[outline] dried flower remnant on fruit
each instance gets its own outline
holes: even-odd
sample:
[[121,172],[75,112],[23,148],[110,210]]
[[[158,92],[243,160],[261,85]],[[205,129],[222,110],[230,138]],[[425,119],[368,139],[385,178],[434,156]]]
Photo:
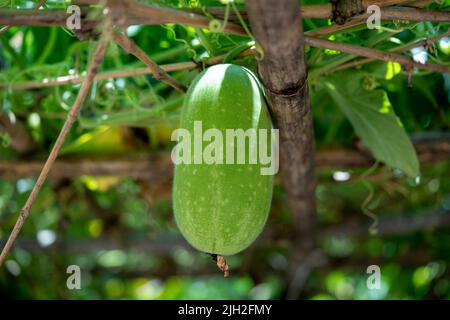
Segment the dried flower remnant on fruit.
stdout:
[[211,256],[216,263],[220,270],[223,272],[225,278],[229,276],[229,267],[227,263],[227,262],[223,256],[219,255],[212,254]]

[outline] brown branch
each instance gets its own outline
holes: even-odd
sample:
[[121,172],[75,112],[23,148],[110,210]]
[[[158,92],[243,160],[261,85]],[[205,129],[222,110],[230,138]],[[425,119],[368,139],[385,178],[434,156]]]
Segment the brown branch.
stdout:
[[[169,8],[165,8],[133,2],[129,9],[131,13],[141,16],[157,17],[161,22],[158,24],[171,23],[175,23],[189,25],[202,28],[208,28],[211,19],[203,15],[196,14],[191,12],[187,12],[182,10],[178,10]],[[223,31],[229,33],[241,35],[246,35],[245,30],[240,26],[233,23],[227,23]]]
[[[327,35],[332,33],[343,32],[353,27],[365,24],[367,20],[365,19],[352,19],[341,25],[335,24],[328,26],[312,30],[305,32],[305,35],[312,36],[322,36]],[[409,6],[419,8],[427,5],[430,3],[434,2],[434,0],[429,0],[425,1],[398,1],[399,4],[407,3]],[[379,5],[381,8],[390,5],[387,0],[386,3],[380,3]]]
[[[158,156],[150,156],[146,154],[129,154],[125,157],[116,157],[112,158],[102,157],[62,157],[54,163],[49,179],[57,181],[63,179],[72,179],[83,175],[128,177],[150,181],[156,184],[172,179],[172,164],[169,154],[162,154]],[[370,166],[375,160],[364,150],[336,148],[332,149],[318,150],[316,156],[316,165],[319,170],[338,168],[346,169]],[[439,136],[421,141],[413,137],[414,146],[417,151],[418,158],[421,164],[429,164],[441,161],[450,161],[450,138]],[[38,176],[43,165],[43,161],[31,158],[23,160],[0,161],[0,179],[17,179]]]
[[[431,0],[425,1],[397,0],[364,0],[362,4],[364,11],[371,5],[376,5],[380,7],[381,18],[383,19],[430,21],[448,21],[448,11],[430,10],[418,10],[414,8],[425,6],[435,1]],[[332,6],[329,2],[328,4],[319,4],[303,5],[301,9],[301,15],[303,18],[316,19],[332,19]],[[222,6],[218,8],[206,8],[206,11],[219,18],[223,19],[225,15],[225,10]],[[237,16],[233,13],[231,13],[229,18],[232,21],[237,21]],[[242,17],[247,17],[247,12],[243,9],[239,11]],[[409,7],[403,7],[387,8],[396,5],[406,5]],[[361,16],[356,16],[352,18],[361,18]],[[442,20],[446,18],[447,16],[447,20]]]
[[[332,19],[332,7],[330,3],[320,4],[303,5],[301,8],[301,15],[303,18]],[[377,5],[381,7],[385,7],[397,5],[406,5],[414,7],[420,6],[424,6],[430,3],[434,2],[434,0],[423,0],[419,1],[409,0],[363,0],[362,3],[364,10],[371,5]],[[205,11],[216,18],[224,20],[225,15],[225,8],[223,7],[206,7]],[[100,4],[99,0],[81,0],[83,1],[76,1],[81,4]],[[234,11],[229,13],[229,21],[240,21]],[[204,11],[203,8],[195,8],[188,10],[191,12],[197,14],[202,15]],[[239,12],[244,19],[248,18],[245,8],[239,8]]]
[[[380,10],[382,20],[401,20],[416,21],[439,22],[446,22],[450,21],[450,11],[438,10],[433,10],[413,8],[386,8]],[[353,17],[356,19],[363,19],[367,18],[370,14],[363,14]]]
[[[44,5],[47,0],[40,0],[33,9],[33,11],[37,11]],[[0,30],[0,35],[1,35],[10,29],[11,26],[9,25],[7,25],[3,27]]]
[[145,64],[149,69],[154,78],[163,82],[174,88],[184,94],[187,90],[187,87],[183,84],[172,77],[163,69],[155,62],[132,40],[123,34],[118,32],[114,32],[113,36],[113,40],[120,46],[128,53],[133,55]]
[[[127,12],[123,12],[124,23],[127,25],[134,25],[139,24],[150,25],[172,23],[184,24],[202,28],[209,28],[210,19],[202,14],[169,8],[159,7],[151,5],[134,3]],[[23,26],[64,26],[68,15],[65,11],[57,10],[42,12],[37,13],[28,9],[20,10],[0,10],[0,24],[5,24]],[[411,8],[381,8],[382,19],[408,20],[438,22],[446,22],[450,20],[450,12],[441,10],[431,10]],[[312,18],[331,19],[331,5],[327,4],[325,5],[308,5],[304,6],[305,10],[303,18]],[[228,21],[223,32],[240,35],[246,35],[245,30],[240,26]],[[83,23],[94,24],[99,21],[95,20],[84,20]],[[360,19],[366,15],[359,15],[352,18]]]
[[450,72],[450,67],[448,66],[429,63],[422,64],[413,60],[413,59],[399,54],[387,52],[371,48],[366,48],[348,44],[332,41],[310,37],[305,37],[305,44],[315,47],[325,49],[330,49],[355,55],[389,62],[397,62],[403,65],[407,69],[411,69],[414,67],[441,73],[446,73]]
[[246,3],[253,35],[264,51],[263,59],[258,62],[259,76],[266,93],[275,127],[279,128],[280,149],[280,167],[283,186],[288,196],[288,203],[293,219],[296,231],[296,248],[292,251],[294,265],[311,251],[316,245],[316,214],[315,191],[316,184],[314,154],[314,136],[309,96],[308,92],[306,59],[304,51],[304,41],[299,4],[297,0],[280,1],[276,0],[250,0]]
[[[422,40],[409,44],[411,45],[403,46],[390,50],[390,52],[399,53],[403,52],[419,47],[428,45],[436,42],[443,38],[450,36],[450,30],[448,32]],[[340,65],[326,71],[330,73],[345,69],[363,65],[377,60],[378,59],[367,58],[361,59]]]
[[[97,176],[106,176],[129,177],[136,179],[141,179],[157,183],[161,183],[165,179],[169,180],[172,176],[173,165],[169,155],[155,157],[151,157],[147,155],[128,155],[125,157],[103,158],[89,158],[83,157],[61,158],[54,163],[49,179],[55,181],[66,179],[73,179],[82,175]],[[0,177],[3,179],[18,179],[21,177],[34,177],[38,176],[43,164],[43,160],[36,160],[30,159],[19,161],[0,161]]]
[[101,37],[90,63],[86,77],[81,87],[73,106],[67,116],[67,118],[54,145],[30,194],[21,212],[8,240],[3,249],[0,256],[0,266],[2,265],[21,229],[40,190],[46,180],[53,165],[64,142],[66,137],[77,117],[83,103],[89,91],[98,68],[103,59],[104,55],[111,33],[111,28],[109,23],[107,23]]
[[341,25],[335,24],[328,26],[311,30],[305,32],[305,35],[312,36],[322,36],[326,35],[340,31],[344,31],[345,30],[365,23],[365,20],[351,20],[346,22],[346,23]]
[[[353,27],[366,23],[366,19],[354,19],[349,21],[342,25],[335,24],[328,26],[316,29],[305,32],[305,35],[312,36],[321,36],[329,34],[338,32],[342,32]],[[407,4],[408,6],[417,8],[422,7],[434,2],[434,0],[418,1],[398,1],[378,1],[381,3],[365,3],[365,8],[372,4],[378,4],[381,8],[395,4]],[[393,4],[392,2],[397,2]]]
[[[367,20],[365,19],[356,19],[352,18],[352,19],[341,25],[335,24],[328,26],[312,30],[305,32],[305,35],[312,36],[322,36],[327,35],[332,33],[343,32],[353,27],[360,25],[365,24]],[[427,5],[435,1],[433,0],[428,0],[426,1],[396,1],[400,4],[404,4],[403,3],[407,4],[412,7],[419,8]],[[389,6],[387,1],[385,5],[383,1],[383,3],[379,4],[380,7]]]

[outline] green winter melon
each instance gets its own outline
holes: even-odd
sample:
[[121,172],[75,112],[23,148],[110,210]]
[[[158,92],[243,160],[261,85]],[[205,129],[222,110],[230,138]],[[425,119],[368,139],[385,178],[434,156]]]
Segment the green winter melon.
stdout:
[[[184,163],[176,162],[173,191],[173,200],[175,219],[180,231],[189,243],[198,250],[208,253],[222,255],[229,255],[237,253],[249,246],[261,232],[267,219],[271,202],[273,187],[273,174],[262,174],[262,168],[270,167],[266,160],[259,155],[261,143],[266,145],[266,155],[271,156],[272,148],[271,143],[274,135],[271,131],[272,125],[265,101],[256,77],[247,69],[236,65],[222,64],[210,67],[197,76],[190,87],[184,102],[180,125],[185,134],[178,133],[178,145],[184,143],[185,149],[174,149],[172,156],[178,157],[178,162],[183,157]],[[244,146],[232,135],[227,139],[227,132],[248,132]],[[249,137],[252,130],[257,132],[257,143]],[[195,137],[201,137],[201,146],[194,144]],[[207,160],[205,155],[209,155],[215,161]],[[209,129],[217,129],[209,131],[215,134],[206,135]],[[258,134],[263,131],[267,132],[266,136]],[[256,163],[249,160],[257,158]],[[244,164],[241,155],[245,155]]]

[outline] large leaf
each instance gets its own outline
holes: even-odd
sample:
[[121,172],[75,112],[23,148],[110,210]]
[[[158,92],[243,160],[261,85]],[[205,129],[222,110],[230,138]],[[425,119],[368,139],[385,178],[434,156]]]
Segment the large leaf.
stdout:
[[419,164],[415,150],[400,121],[394,112],[386,94],[383,90],[378,89],[372,90],[367,90],[362,86],[365,80],[367,84],[367,79],[364,73],[357,71],[346,71],[332,75],[326,80],[325,85],[333,99],[345,114],[352,124],[356,132],[362,139],[366,145],[371,151],[375,158],[391,166],[399,169],[406,173],[408,176],[415,177],[419,175]]

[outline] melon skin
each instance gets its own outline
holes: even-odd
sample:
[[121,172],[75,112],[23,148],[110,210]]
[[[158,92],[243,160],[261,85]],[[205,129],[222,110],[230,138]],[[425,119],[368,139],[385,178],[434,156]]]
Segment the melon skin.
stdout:
[[[248,164],[249,147],[246,143],[246,164],[176,164],[175,169],[173,191],[173,202],[175,221],[185,239],[195,248],[206,253],[222,255],[232,255],[244,250],[256,239],[263,229],[269,214],[273,188],[273,176],[260,174],[261,163]],[[185,98],[179,127],[186,129],[193,135],[194,121],[202,121],[203,132],[211,127],[221,131],[225,141],[225,129],[267,129],[270,142],[270,131],[272,124],[264,98],[256,78],[247,68],[229,64],[223,64],[210,67],[197,76],[190,87]],[[203,142],[203,150],[209,142]],[[268,148],[270,156],[271,147],[269,142]],[[192,148],[191,153],[193,158],[194,149]]]

